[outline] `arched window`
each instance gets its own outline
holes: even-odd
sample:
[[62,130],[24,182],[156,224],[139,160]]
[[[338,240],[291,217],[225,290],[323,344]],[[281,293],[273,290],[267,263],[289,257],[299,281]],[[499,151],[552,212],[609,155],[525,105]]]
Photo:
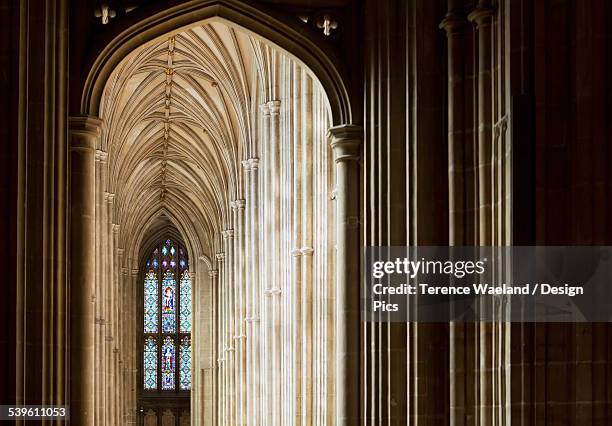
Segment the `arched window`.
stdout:
[[192,286],[186,249],[168,238],[156,247],[147,260],[144,273],[142,329],[142,371],[141,392],[142,398],[162,396],[168,397],[188,394],[191,388],[191,302]]

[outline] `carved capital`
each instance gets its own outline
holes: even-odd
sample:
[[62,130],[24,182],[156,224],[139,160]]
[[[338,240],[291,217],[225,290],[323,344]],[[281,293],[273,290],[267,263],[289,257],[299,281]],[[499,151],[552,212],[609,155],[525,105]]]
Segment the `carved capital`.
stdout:
[[469,21],[475,24],[479,28],[484,26],[491,25],[493,16],[495,12],[493,8],[485,4],[480,3],[467,17]]
[[104,195],[104,201],[111,204],[114,203],[115,198],[115,194],[114,193],[106,192],[105,190]]
[[88,151],[92,151],[96,149],[97,143],[102,133],[103,121],[97,117],[85,115],[81,115],[77,116],[70,116],[69,121],[70,149],[74,151],[83,150]]
[[282,292],[283,291],[279,288],[272,288],[264,290],[264,295],[268,296],[269,297],[273,296],[277,296],[281,294]]
[[330,144],[333,150],[335,162],[350,161],[358,161],[360,157],[363,138],[363,129],[361,126],[351,125],[342,125],[333,127],[328,130],[328,136],[332,139]]
[[310,256],[313,254],[314,250],[312,247],[307,247],[305,246],[301,248],[300,251],[303,256]]
[[270,109],[268,103],[265,103],[260,105],[260,110],[265,118],[270,116]]
[[280,113],[281,100],[273,100],[268,102],[268,106],[270,114],[271,115],[279,115]]
[[98,161],[101,163],[106,163],[108,159],[108,153],[105,151],[100,150],[96,150],[95,157],[96,161]]
[[259,158],[254,157],[247,160],[249,162],[251,171],[252,170],[257,170],[259,165]]
[[444,29],[448,35],[461,33],[468,22],[466,17],[461,11],[455,10],[449,10],[442,21],[440,22],[439,27],[440,29]]
[[232,229],[228,229],[223,231],[222,232],[222,236],[227,239],[230,238],[232,238],[234,235],[234,230]]
[[236,200],[231,202],[231,207],[234,209],[241,210],[239,209],[244,209],[245,205],[245,200],[243,199],[238,199]]

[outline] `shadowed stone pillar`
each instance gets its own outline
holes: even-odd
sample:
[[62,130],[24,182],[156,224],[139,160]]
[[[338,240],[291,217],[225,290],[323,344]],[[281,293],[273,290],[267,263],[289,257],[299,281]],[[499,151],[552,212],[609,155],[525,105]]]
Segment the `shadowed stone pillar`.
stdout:
[[[466,32],[469,28],[467,19],[462,9],[463,5],[460,0],[448,0],[448,12],[439,26],[447,32],[448,91],[448,153],[449,209],[449,245],[473,244],[471,231],[474,225],[470,213],[469,199],[466,194],[469,190],[472,177],[471,165],[465,162],[466,154],[470,148],[465,130],[466,119],[464,115],[466,78],[464,61]],[[470,380],[466,370],[467,355],[464,350],[466,335],[472,331],[469,325],[451,322],[449,326],[449,368],[450,372],[449,407],[450,424],[454,426],[464,425],[466,417],[472,417],[472,408],[468,406],[469,395],[466,395],[466,387]]]
[[91,116],[75,116],[70,118],[70,193],[70,328],[70,393],[71,423],[81,425],[94,425],[94,330],[95,236],[95,151],[101,134],[102,120]]
[[336,167],[336,271],[335,344],[336,392],[335,397],[336,425],[354,425],[359,423],[360,409],[360,368],[359,359],[360,341],[359,282],[360,245],[359,220],[360,174],[360,159],[363,136],[363,128],[355,125],[342,125],[328,129]]
[[449,245],[461,245],[469,242],[467,232],[470,228],[466,214],[466,190],[469,185],[469,167],[465,162],[466,154],[469,158],[466,135],[464,129],[465,120],[463,111],[465,107],[464,95],[465,87],[464,65],[466,29],[468,22],[462,11],[462,2],[458,0],[448,0],[448,13],[440,25],[447,33],[448,93],[448,147],[449,165],[448,170],[449,192]]
[[106,326],[106,308],[104,299],[107,270],[106,254],[104,250],[104,242],[108,236],[105,231],[107,224],[107,210],[105,199],[108,153],[98,149],[95,156],[96,162],[96,211],[95,215],[96,229],[96,235],[95,239],[96,249],[95,316],[96,329],[95,334],[95,344],[96,348],[95,355],[95,418],[96,424],[105,424],[105,418],[107,411],[105,407],[105,388],[106,384],[105,349],[104,339]]
[[[477,167],[478,185],[478,245],[492,245],[492,229],[494,225],[492,214],[492,148],[493,144],[492,123],[492,30],[492,22],[494,13],[489,0],[480,0],[475,10],[467,18],[476,25],[478,37],[478,72],[477,76],[478,88],[478,119],[477,123],[478,135]],[[479,398],[478,402],[479,416],[479,425],[489,425],[493,423],[493,358],[495,350],[493,339],[493,324],[481,322],[478,326],[479,343],[477,347],[479,372],[478,379]]]

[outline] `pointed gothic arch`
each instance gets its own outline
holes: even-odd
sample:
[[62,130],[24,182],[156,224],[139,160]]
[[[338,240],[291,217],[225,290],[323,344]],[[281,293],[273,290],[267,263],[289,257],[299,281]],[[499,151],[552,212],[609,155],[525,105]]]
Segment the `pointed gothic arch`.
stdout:
[[330,102],[332,113],[332,124],[336,126],[361,123],[361,115],[354,100],[350,98],[348,72],[330,46],[323,45],[308,28],[297,28],[295,22],[291,22],[284,17],[275,15],[245,1],[229,0],[207,0],[198,2],[188,2],[162,11],[152,16],[146,17],[126,29],[111,41],[94,60],[90,67],[84,85],[81,99],[80,114],[98,116],[100,102],[107,79],[121,60],[138,47],[154,39],[207,20],[219,19],[248,31],[252,34],[276,45],[309,68],[322,84]]
[[[151,165],[139,162],[136,151],[128,157],[123,152],[123,170],[131,166],[140,173],[127,175],[112,167],[108,169],[108,186],[105,178],[106,160],[113,163],[123,148],[109,145],[108,133],[118,125],[113,120],[99,121],[96,116],[105,118],[104,99],[112,77],[133,52],[153,56],[165,49],[172,53],[175,36],[199,25],[222,26],[245,32],[252,38],[282,53],[278,60],[289,71],[294,63],[306,84],[304,96],[313,98],[300,106],[292,100],[294,109],[305,108],[303,114],[312,114],[310,103],[321,109],[314,127],[306,132],[317,132],[316,141],[310,141],[307,155],[317,155],[331,166],[296,172],[319,179],[317,200],[306,204],[306,210],[332,202],[335,207],[323,208],[335,217],[335,226],[315,218],[315,225],[323,230],[317,238],[331,238],[328,242],[297,242],[298,246],[285,248],[294,257],[304,257],[303,265],[312,265],[313,245],[335,251],[333,255],[324,251],[315,251],[315,264],[322,265],[326,273],[317,275],[317,280],[336,282],[318,296],[323,300],[336,297],[335,321],[326,325],[328,329],[318,340],[333,333],[336,338],[328,349],[319,348],[320,358],[330,365],[329,372],[318,378],[331,384],[320,384],[318,392],[322,395],[333,392],[335,401],[329,410],[322,405],[308,403],[311,408],[303,409],[303,416],[310,416],[314,406],[320,411],[318,415],[338,421],[353,421],[359,417],[359,401],[354,389],[359,386],[358,323],[358,291],[354,284],[349,287],[346,283],[357,282],[359,251],[359,190],[359,158],[363,129],[350,123],[354,117],[346,88],[345,74],[338,62],[305,33],[297,31],[290,25],[245,4],[229,0],[201,2],[196,6],[190,3],[161,12],[134,25],[115,38],[96,59],[88,74],[82,97],[81,112],[87,115],[72,118],[71,133],[73,140],[73,181],[79,185],[71,200],[80,206],[79,200],[90,188],[91,181],[83,182],[79,166],[92,152],[96,151],[96,170],[92,175],[104,177],[97,180],[96,192],[108,193],[111,207],[105,220],[121,222],[122,239],[118,237],[120,225],[113,224],[114,237],[107,239],[121,255],[116,261],[127,266],[124,270],[132,270],[132,288],[138,278],[138,266],[130,260],[140,258],[143,239],[147,230],[160,231],[160,208],[153,193],[147,190],[154,182],[150,173]],[[240,267],[232,266],[236,253],[254,253],[256,245],[248,248],[239,236],[248,231],[250,218],[245,216],[245,199],[257,194],[256,174],[259,160],[257,151],[250,147],[240,152],[235,164],[228,163],[228,159],[220,157],[210,166],[227,168],[228,173],[222,173],[217,188],[209,187],[208,196],[224,195],[225,199],[212,203],[199,203],[212,210],[204,215],[193,207],[194,200],[181,200],[186,194],[172,198],[179,210],[164,212],[167,218],[185,238],[185,246],[194,264],[194,301],[207,295],[215,300],[222,288],[245,273]],[[272,140],[270,147],[261,149],[272,152],[278,143],[281,107],[274,91],[259,90],[264,94],[259,99],[262,109],[256,108],[266,128],[261,140]],[[198,396],[198,410],[213,411],[219,424],[231,424],[248,411],[244,395],[239,403],[224,404],[223,408],[210,408],[219,400],[227,401],[227,396],[219,395],[214,390],[213,395]],[[206,382],[217,390],[217,373],[203,369],[203,377],[194,376],[194,387]],[[168,167],[172,182],[193,175],[194,169],[184,164],[182,168]],[[195,137],[193,121],[177,126],[177,141]],[[142,151],[151,151],[155,145],[151,143],[155,128],[145,126],[137,130],[149,135],[143,140]],[[220,345],[219,351],[233,350],[233,340],[246,336],[229,326],[229,341]],[[79,238],[90,229],[85,216],[75,218],[75,238]],[[142,188],[143,192],[126,197],[121,192],[120,183],[127,176],[133,188]],[[75,381],[74,389],[84,389],[86,395],[90,393],[92,377],[82,377]],[[137,206],[136,215],[126,213],[126,207],[136,195],[143,201]],[[280,412],[269,403],[270,414],[261,410],[261,415],[292,416],[292,410]],[[280,292],[273,284],[271,288],[262,287],[263,295],[279,296]],[[283,209],[264,200],[268,209],[279,217]],[[274,391],[266,398],[274,398],[273,393],[280,394],[279,378],[273,374]],[[84,413],[83,422],[99,414],[100,408]],[[204,133],[213,132],[216,138],[223,137],[218,128],[206,128]],[[328,187],[324,179],[335,174],[335,187]],[[197,331],[194,331],[193,353],[199,352]],[[208,337],[219,341],[219,331],[210,329]],[[80,365],[92,365],[92,361],[84,357],[76,359]],[[228,381],[220,391],[229,392],[236,383]],[[289,165],[296,158],[283,158],[274,160]],[[128,395],[126,406],[133,407],[135,403],[133,395]],[[77,268],[73,277],[90,275]],[[259,321],[257,317],[244,317],[245,322]],[[302,385],[309,389],[312,384],[309,378]],[[221,353],[216,363],[227,361]],[[90,406],[91,402],[84,400],[80,406]],[[85,315],[96,315],[84,307]],[[317,314],[323,319],[325,307]],[[226,193],[222,189],[227,185],[232,189]],[[243,172],[251,178],[238,178]],[[189,155],[189,150],[183,150],[180,155]],[[111,413],[111,418],[117,418],[120,413]],[[329,108],[329,120],[323,111]],[[308,232],[312,232],[312,225],[307,225]],[[127,360],[134,365],[134,356]],[[188,106],[185,98],[178,100]],[[234,239],[234,227],[239,229]],[[152,50],[146,52],[147,46],[153,46]],[[313,191],[312,184],[305,191]],[[197,78],[208,78],[204,73]],[[115,190],[118,195],[115,208]],[[150,102],[146,99],[134,102]],[[259,238],[253,233],[252,240]]]

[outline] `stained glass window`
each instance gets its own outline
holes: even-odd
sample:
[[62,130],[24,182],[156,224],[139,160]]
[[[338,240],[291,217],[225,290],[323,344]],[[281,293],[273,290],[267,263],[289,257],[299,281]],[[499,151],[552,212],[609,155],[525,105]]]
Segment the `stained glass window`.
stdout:
[[181,390],[191,390],[191,341],[189,335],[182,338],[180,346],[180,386]]
[[172,337],[166,336],[164,339],[164,343],[162,349],[162,390],[173,390],[175,385],[175,347],[174,342]]
[[158,311],[157,307],[158,303],[158,281],[156,275],[153,271],[149,271],[145,277],[144,290],[145,291],[144,298],[144,333],[153,333],[157,332],[158,322]]
[[174,275],[171,270],[167,270],[164,276],[162,286],[162,331],[170,333],[176,331],[176,287]]
[[145,341],[144,348],[144,390],[153,390],[157,389],[157,344],[153,336],[148,336]]
[[180,285],[180,332],[191,332],[191,280],[188,271],[184,271],[181,278]]
[[187,255],[183,247],[170,239],[166,239],[157,246],[146,260],[143,287],[143,356],[142,360],[143,372],[143,389],[148,396],[153,392],[167,393],[189,391],[191,387],[191,341],[192,315],[191,304],[192,286]]

